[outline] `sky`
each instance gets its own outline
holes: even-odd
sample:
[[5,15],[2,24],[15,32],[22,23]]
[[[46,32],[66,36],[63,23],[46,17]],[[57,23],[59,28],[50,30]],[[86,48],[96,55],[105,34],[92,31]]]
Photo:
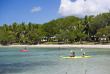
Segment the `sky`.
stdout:
[[9,25],[15,22],[19,23],[17,24],[22,24],[20,23],[25,22],[27,25],[30,22],[34,23],[41,24],[48,22],[54,19],[61,18],[59,17],[73,16],[84,17],[86,15],[96,15],[100,13],[107,12],[110,10],[110,0],[0,0],[0,25],[3,26],[5,24]]
[[57,15],[59,8],[60,4],[60,0],[0,0],[0,25],[7,24],[9,25],[15,22],[17,22],[19,24],[23,22],[25,22],[27,24],[30,22],[34,23],[41,24],[51,21],[52,19],[56,19],[60,17]]

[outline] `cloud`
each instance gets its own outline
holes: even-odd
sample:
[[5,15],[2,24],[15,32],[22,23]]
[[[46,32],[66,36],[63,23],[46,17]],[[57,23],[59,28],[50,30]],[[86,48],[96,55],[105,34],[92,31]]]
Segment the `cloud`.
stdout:
[[68,0],[61,0],[61,3],[59,9],[58,14],[64,16],[69,16],[73,15],[78,16],[93,15],[96,15],[100,13],[107,12],[110,10],[110,0],[77,0],[73,2],[74,1]]
[[31,12],[36,12],[41,10],[41,7],[33,7],[35,8],[31,9]]

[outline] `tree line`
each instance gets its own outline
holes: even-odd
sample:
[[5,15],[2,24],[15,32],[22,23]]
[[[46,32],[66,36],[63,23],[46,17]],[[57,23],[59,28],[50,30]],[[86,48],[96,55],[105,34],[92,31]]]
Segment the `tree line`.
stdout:
[[[47,42],[50,42],[55,41],[50,37],[54,37],[56,38],[58,42],[60,42],[65,41],[63,42],[69,41],[70,43],[74,42],[78,42],[82,43],[82,41],[101,41],[101,38],[105,37],[109,42],[110,36],[110,13],[101,13],[103,14],[99,14],[96,16],[91,15],[89,16],[86,15],[84,18],[81,18],[73,16],[68,16],[63,18],[59,18],[55,20],[52,20],[46,23],[42,24],[38,24],[29,22],[28,24],[25,24],[25,22],[23,22],[20,24],[19,24],[15,22],[13,24],[9,25],[5,24],[2,26],[0,26],[0,44],[4,44],[3,45],[16,43],[21,44],[36,44],[44,42],[41,40],[43,39],[47,39]],[[97,39],[94,39],[95,38]]]

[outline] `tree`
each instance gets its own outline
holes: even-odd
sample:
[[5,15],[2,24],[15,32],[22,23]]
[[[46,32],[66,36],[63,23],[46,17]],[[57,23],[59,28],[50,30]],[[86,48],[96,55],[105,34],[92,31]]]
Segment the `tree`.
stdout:
[[59,33],[55,35],[58,39],[58,43],[60,41],[67,41],[68,39],[68,30],[61,30],[61,28]]
[[110,19],[109,21],[110,17],[110,13],[103,13],[98,15],[92,19],[92,27],[93,31],[95,31],[96,33],[97,29],[104,28],[105,28],[105,27],[110,25]]
[[12,31],[8,31],[8,33],[9,43],[11,44],[16,42],[16,37]]
[[87,35],[88,33],[88,40],[90,40],[90,33],[91,25],[91,21],[94,16],[93,15],[89,16],[86,15],[85,18],[85,22],[83,23],[87,26],[85,28]]
[[100,28],[102,29],[98,29],[96,35],[96,37],[98,37],[101,43],[101,38],[107,37],[107,35],[108,31],[106,30],[104,29],[106,28]]
[[56,26],[56,21],[54,20],[51,21],[47,23],[44,23],[42,26],[43,32],[45,32],[46,33],[47,41],[50,41],[50,37],[53,37],[58,31],[57,24]]
[[4,32],[7,32],[9,29],[7,24],[3,24],[5,25],[3,26]]
[[29,21],[28,27],[29,31],[33,31],[34,29],[34,24],[33,24],[30,22]]
[[68,34],[68,38],[71,43],[77,38],[77,35],[73,32],[69,32]]
[[100,14],[94,17],[93,15],[87,16],[86,14],[85,18],[80,18],[73,16],[69,16],[61,18],[55,19],[57,20],[52,20],[46,23],[42,24],[38,24],[29,22],[28,24],[25,24],[25,22],[23,22],[20,24],[18,24],[15,22],[11,25],[4,24],[3,26],[0,26],[0,42],[3,44],[22,43],[21,44],[25,43],[32,44],[34,44],[41,43],[41,39],[43,38],[47,38],[48,41],[54,41],[50,38],[56,36],[58,39],[58,41],[67,41],[65,42],[70,41],[72,43],[74,41],[80,41],[81,44],[83,40],[90,40],[90,36],[92,35],[96,35],[98,39],[99,38],[103,37],[104,34],[105,36],[105,37],[110,39],[110,13],[103,13],[101,14]]
[[85,25],[83,25],[83,19],[80,19],[80,21],[78,21],[78,23],[74,28],[77,35],[77,38],[81,39],[80,40],[81,45],[82,43],[82,39],[86,39],[87,37],[86,33],[84,32],[87,32],[83,29],[85,29]]
[[104,29],[107,31],[107,37],[109,42],[110,39],[110,26],[109,26]]
[[8,37],[8,33],[6,32],[2,32],[2,34],[0,36],[0,42],[3,46],[4,45],[8,44],[9,38]]

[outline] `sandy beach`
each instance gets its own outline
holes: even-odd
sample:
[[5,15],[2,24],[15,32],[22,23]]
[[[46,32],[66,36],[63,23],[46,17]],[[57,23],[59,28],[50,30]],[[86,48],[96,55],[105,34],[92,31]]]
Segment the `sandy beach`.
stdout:
[[8,45],[6,46],[0,45],[0,47],[26,47],[24,46],[29,47],[41,47],[45,48],[43,47],[50,48],[60,48],[58,47],[63,48],[110,48],[110,45],[72,45],[68,44],[58,45],[44,45],[40,44],[42,45],[38,44],[40,45]]

